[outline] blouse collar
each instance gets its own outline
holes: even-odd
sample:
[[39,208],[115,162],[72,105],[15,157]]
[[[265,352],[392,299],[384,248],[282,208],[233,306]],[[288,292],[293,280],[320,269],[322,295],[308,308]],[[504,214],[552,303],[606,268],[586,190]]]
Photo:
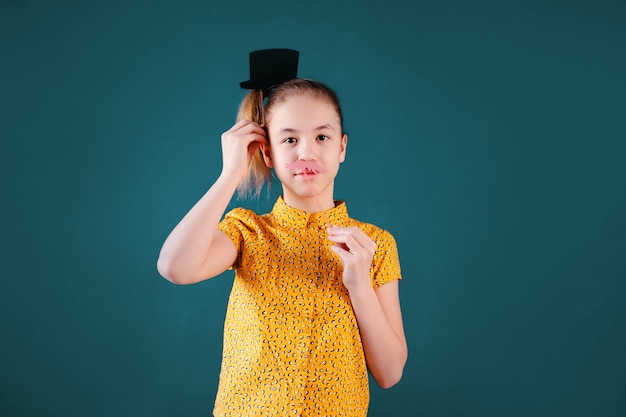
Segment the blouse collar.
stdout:
[[276,202],[271,212],[279,225],[288,229],[304,228],[317,226],[321,229],[327,228],[326,221],[329,225],[348,226],[349,218],[345,202],[340,200],[335,200],[335,207],[323,212],[314,213],[308,212],[294,208],[286,204],[281,195]]

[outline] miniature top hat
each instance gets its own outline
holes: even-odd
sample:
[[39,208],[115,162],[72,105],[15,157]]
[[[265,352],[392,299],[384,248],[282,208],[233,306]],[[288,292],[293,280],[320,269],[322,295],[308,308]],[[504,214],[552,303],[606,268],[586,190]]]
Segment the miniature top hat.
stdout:
[[267,49],[250,52],[250,62],[250,80],[239,83],[241,87],[247,89],[259,89],[266,93],[272,88],[297,77],[297,71],[299,52],[291,49]]

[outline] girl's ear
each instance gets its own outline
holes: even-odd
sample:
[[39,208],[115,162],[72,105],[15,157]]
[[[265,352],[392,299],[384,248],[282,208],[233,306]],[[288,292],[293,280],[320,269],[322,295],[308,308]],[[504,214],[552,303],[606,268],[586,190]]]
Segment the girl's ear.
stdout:
[[273,161],[271,155],[271,151],[269,143],[269,139],[268,142],[264,143],[260,143],[259,148],[261,152],[264,161],[268,168],[273,168]]
[[345,160],[346,155],[348,138],[347,134],[345,134],[342,136],[341,143],[340,158],[340,162],[344,162]]

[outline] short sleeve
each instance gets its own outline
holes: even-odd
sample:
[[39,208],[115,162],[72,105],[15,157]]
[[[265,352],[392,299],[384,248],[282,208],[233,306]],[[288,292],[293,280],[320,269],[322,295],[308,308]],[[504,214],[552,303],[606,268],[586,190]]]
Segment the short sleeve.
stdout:
[[401,272],[397,247],[394,237],[387,230],[383,230],[373,239],[376,241],[377,247],[372,263],[372,281],[375,289],[391,281],[401,279]]
[[[250,217],[245,209],[240,208],[236,208],[227,213],[223,219],[218,225],[218,229],[224,233],[230,238],[239,254],[241,253],[242,247],[244,240],[244,236],[243,232],[246,228],[245,222],[243,220]],[[239,260],[239,255],[237,259],[235,266]]]
[[243,224],[240,219],[243,214],[245,210],[237,208],[228,212],[217,226],[217,228],[226,234],[230,238],[237,249],[237,252],[240,252],[241,248],[241,243],[243,240],[243,235],[241,231]]

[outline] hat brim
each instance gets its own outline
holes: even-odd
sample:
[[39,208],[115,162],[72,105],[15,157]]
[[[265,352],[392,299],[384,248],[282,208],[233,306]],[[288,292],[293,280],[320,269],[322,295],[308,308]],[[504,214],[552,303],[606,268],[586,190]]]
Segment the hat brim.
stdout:
[[240,83],[240,87],[246,89],[264,89],[269,88],[266,86],[261,84],[261,83],[250,80],[248,80]]
[[246,89],[270,90],[282,84],[297,77],[284,77],[284,78],[272,80],[251,80],[245,81],[240,83],[240,87]]

